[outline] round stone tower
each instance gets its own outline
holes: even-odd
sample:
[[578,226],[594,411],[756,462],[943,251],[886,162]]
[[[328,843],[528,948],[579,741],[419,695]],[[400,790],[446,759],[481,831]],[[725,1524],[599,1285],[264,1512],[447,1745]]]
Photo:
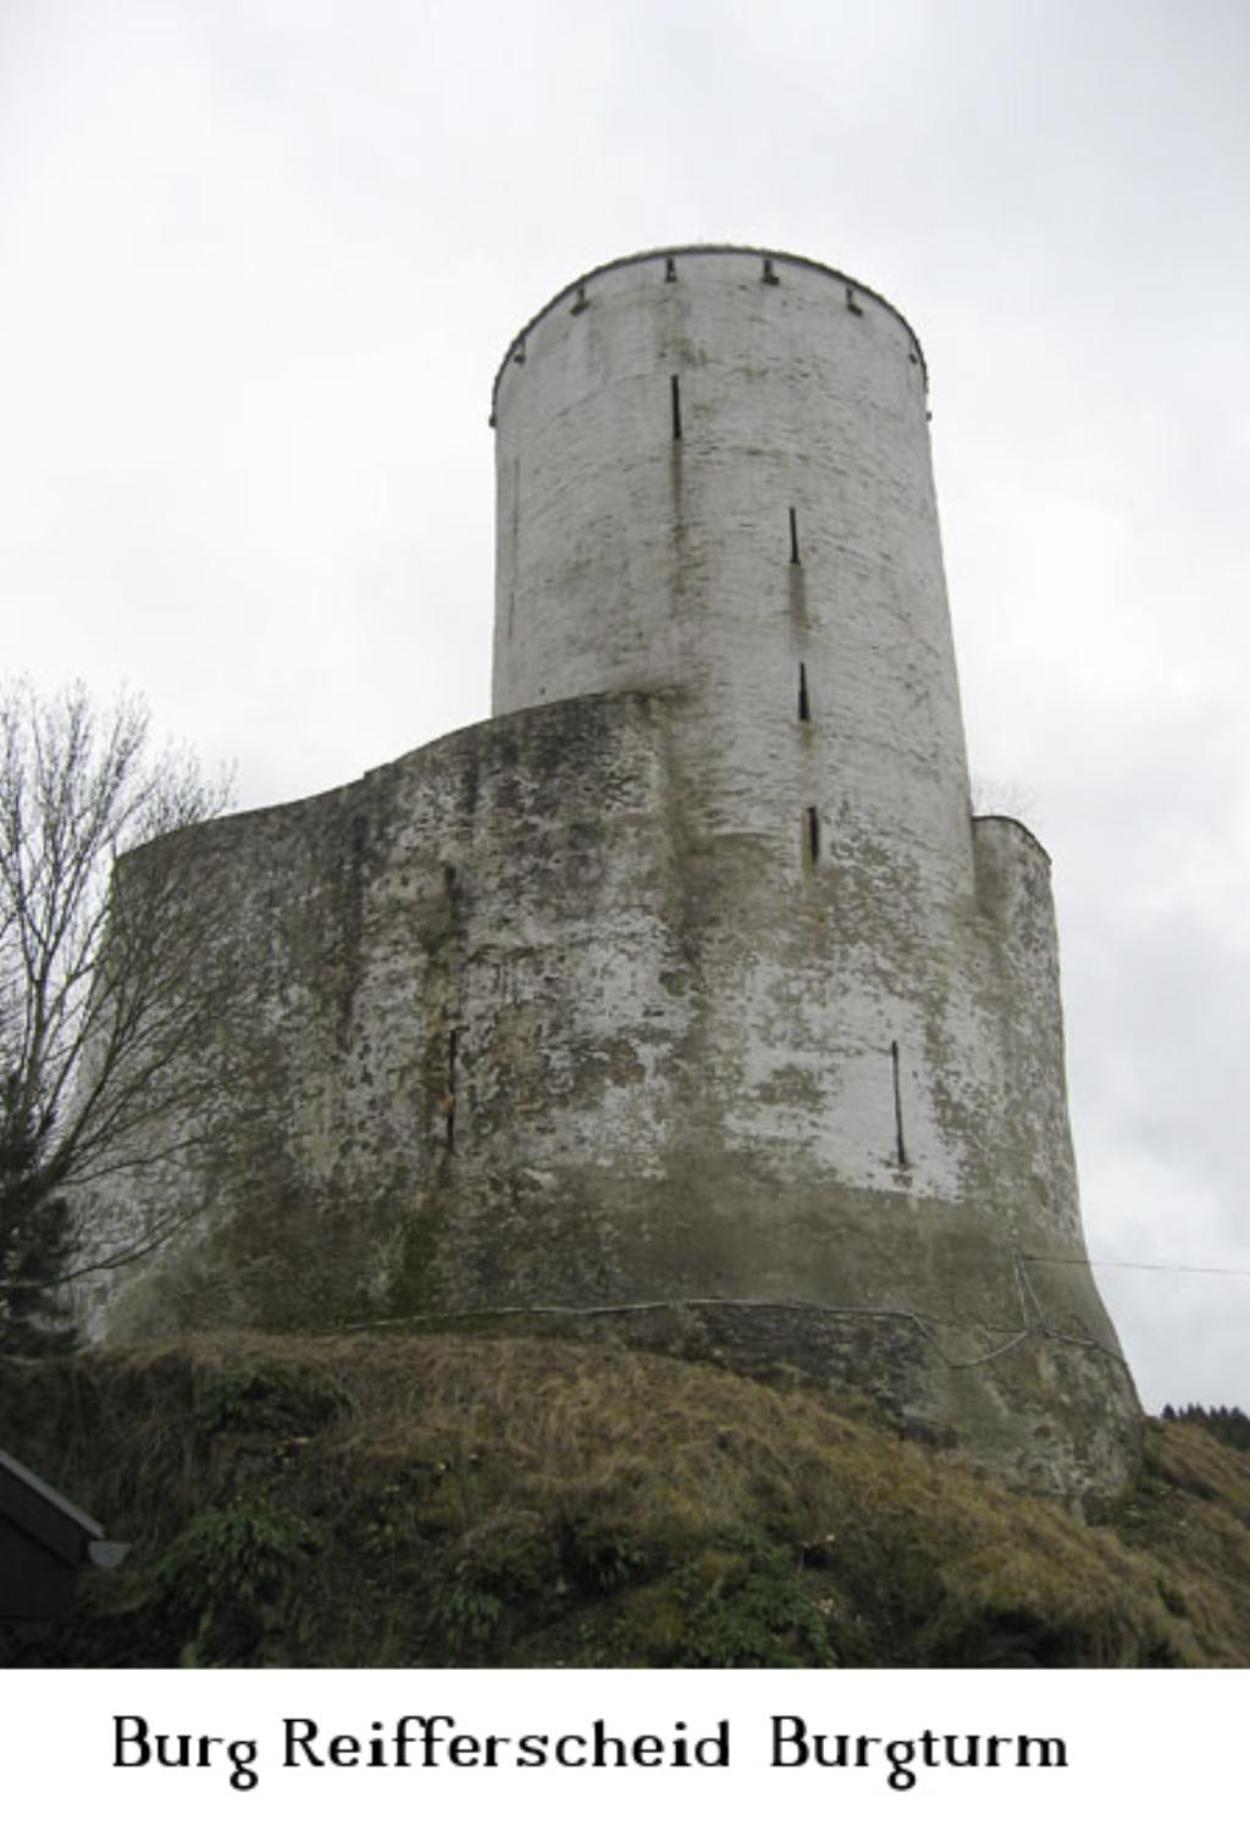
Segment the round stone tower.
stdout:
[[662,1066],[667,1112],[650,1150],[620,1130],[621,1164],[651,1192],[620,1299],[679,1298],[714,1346],[792,1361],[862,1385],[913,1422],[967,1436],[988,1459],[1033,1477],[1114,1486],[1129,1464],[1137,1411],[1132,1386],[1085,1261],[1066,1106],[1057,964],[1046,854],[1015,821],[973,820],[931,468],[924,357],[906,321],[871,290],[814,261],[758,250],[701,246],[637,255],[597,269],[558,294],[512,343],[494,386],[498,489],[494,714],[590,695],[642,694],[662,706],[687,1021]]
[[861,1392],[910,1429],[965,1444],[985,1467],[1054,1493],[1112,1492],[1129,1472],[1140,1413],[1084,1253],[1067,1116],[1057,959],[1046,853],[1015,821],[972,819],[928,445],[924,361],[910,328],[882,298],[814,261],[753,250],[695,246],[614,261],[562,291],[511,345],[495,386],[500,502],[494,715],[310,801],[242,814],[150,845],[126,865],[132,882],[183,880],[188,846],[223,974],[217,1035],[204,1037],[204,1109],[164,1109],[95,1188],[105,1226],[168,1243],[93,1297],[98,1328],[131,1333],[235,1324],[296,1329],[374,1322],[583,1330],[808,1374]]
[[514,342],[495,385],[498,509],[494,713],[596,692],[675,690],[687,698],[697,815],[709,831],[765,834],[792,863],[862,824],[942,901],[967,893],[972,869],[966,765],[930,461],[924,364],[914,334],[885,301],[813,262],[740,250],[697,248],[613,263],[557,297]]

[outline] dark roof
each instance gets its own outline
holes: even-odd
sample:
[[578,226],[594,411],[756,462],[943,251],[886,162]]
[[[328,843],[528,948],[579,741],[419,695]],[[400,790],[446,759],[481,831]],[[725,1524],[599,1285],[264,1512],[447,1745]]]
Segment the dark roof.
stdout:
[[107,1566],[120,1562],[125,1550],[106,1540],[104,1527],[14,1457],[0,1449],[0,1515],[72,1566],[90,1562]]

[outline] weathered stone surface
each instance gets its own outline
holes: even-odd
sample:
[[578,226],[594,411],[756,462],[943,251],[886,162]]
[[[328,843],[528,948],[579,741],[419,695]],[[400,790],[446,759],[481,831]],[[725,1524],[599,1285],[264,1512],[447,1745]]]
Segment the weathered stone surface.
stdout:
[[295,1327],[508,1314],[520,1325],[577,1327],[801,1368],[866,1390],[915,1428],[965,1442],[988,1467],[1065,1494],[1115,1488],[1134,1455],[1137,1400],[1084,1258],[1066,1104],[1056,947],[1046,854],[1017,822],[972,819],[928,451],[923,364],[909,328],[886,303],[815,264],[746,251],[684,250],[614,264],[552,301],[509,354],[496,387],[500,487],[495,716],[317,799],[214,823],[202,831],[203,869],[234,909],[219,944],[250,961],[254,994],[231,1022],[231,1056],[249,1067],[221,1090],[226,1149],[208,1174],[174,1162],[118,1173],[105,1195],[113,1210],[173,1203],[193,1218],[157,1268],[96,1292],[99,1319],[117,1332],[232,1322]]

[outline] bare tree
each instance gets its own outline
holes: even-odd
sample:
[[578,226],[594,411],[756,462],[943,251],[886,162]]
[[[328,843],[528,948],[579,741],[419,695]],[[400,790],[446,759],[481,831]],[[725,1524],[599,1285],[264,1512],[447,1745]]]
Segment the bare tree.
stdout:
[[205,1070],[202,1043],[223,995],[202,956],[214,915],[194,881],[196,847],[169,835],[221,812],[229,799],[227,783],[209,784],[185,753],[151,754],[147,709],[131,696],[98,713],[80,684],[49,700],[22,681],[0,691],[0,1347],[22,1352],[64,1341],[72,1334],[63,1293],[71,1279],[154,1249],[177,1216],[137,1237],[110,1240],[96,1232],[89,1248],[76,1227],[74,1194],[120,1164],[186,1144],[192,1131],[167,1121],[195,1108]]

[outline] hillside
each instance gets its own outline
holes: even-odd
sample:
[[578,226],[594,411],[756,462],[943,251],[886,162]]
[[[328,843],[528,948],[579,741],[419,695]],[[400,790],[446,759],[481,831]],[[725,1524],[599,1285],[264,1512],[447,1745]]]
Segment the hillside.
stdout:
[[563,1342],[493,1337],[222,1337],[0,1366],[0,1442],[135,1546],[122,1571],[85,1576],[75,1619],[61,1627],[0,1628],[0,1664],[15,1665],[810,1665],[1242,1665],[1250,1663],[1250,1458],[1187,1424],[1150,1422],[1139,1486],[1097,1525],[1079,1524],[1055,1505],[1002,1491],[959,1461],[838,1410],[811,1388],[648,1355]]

